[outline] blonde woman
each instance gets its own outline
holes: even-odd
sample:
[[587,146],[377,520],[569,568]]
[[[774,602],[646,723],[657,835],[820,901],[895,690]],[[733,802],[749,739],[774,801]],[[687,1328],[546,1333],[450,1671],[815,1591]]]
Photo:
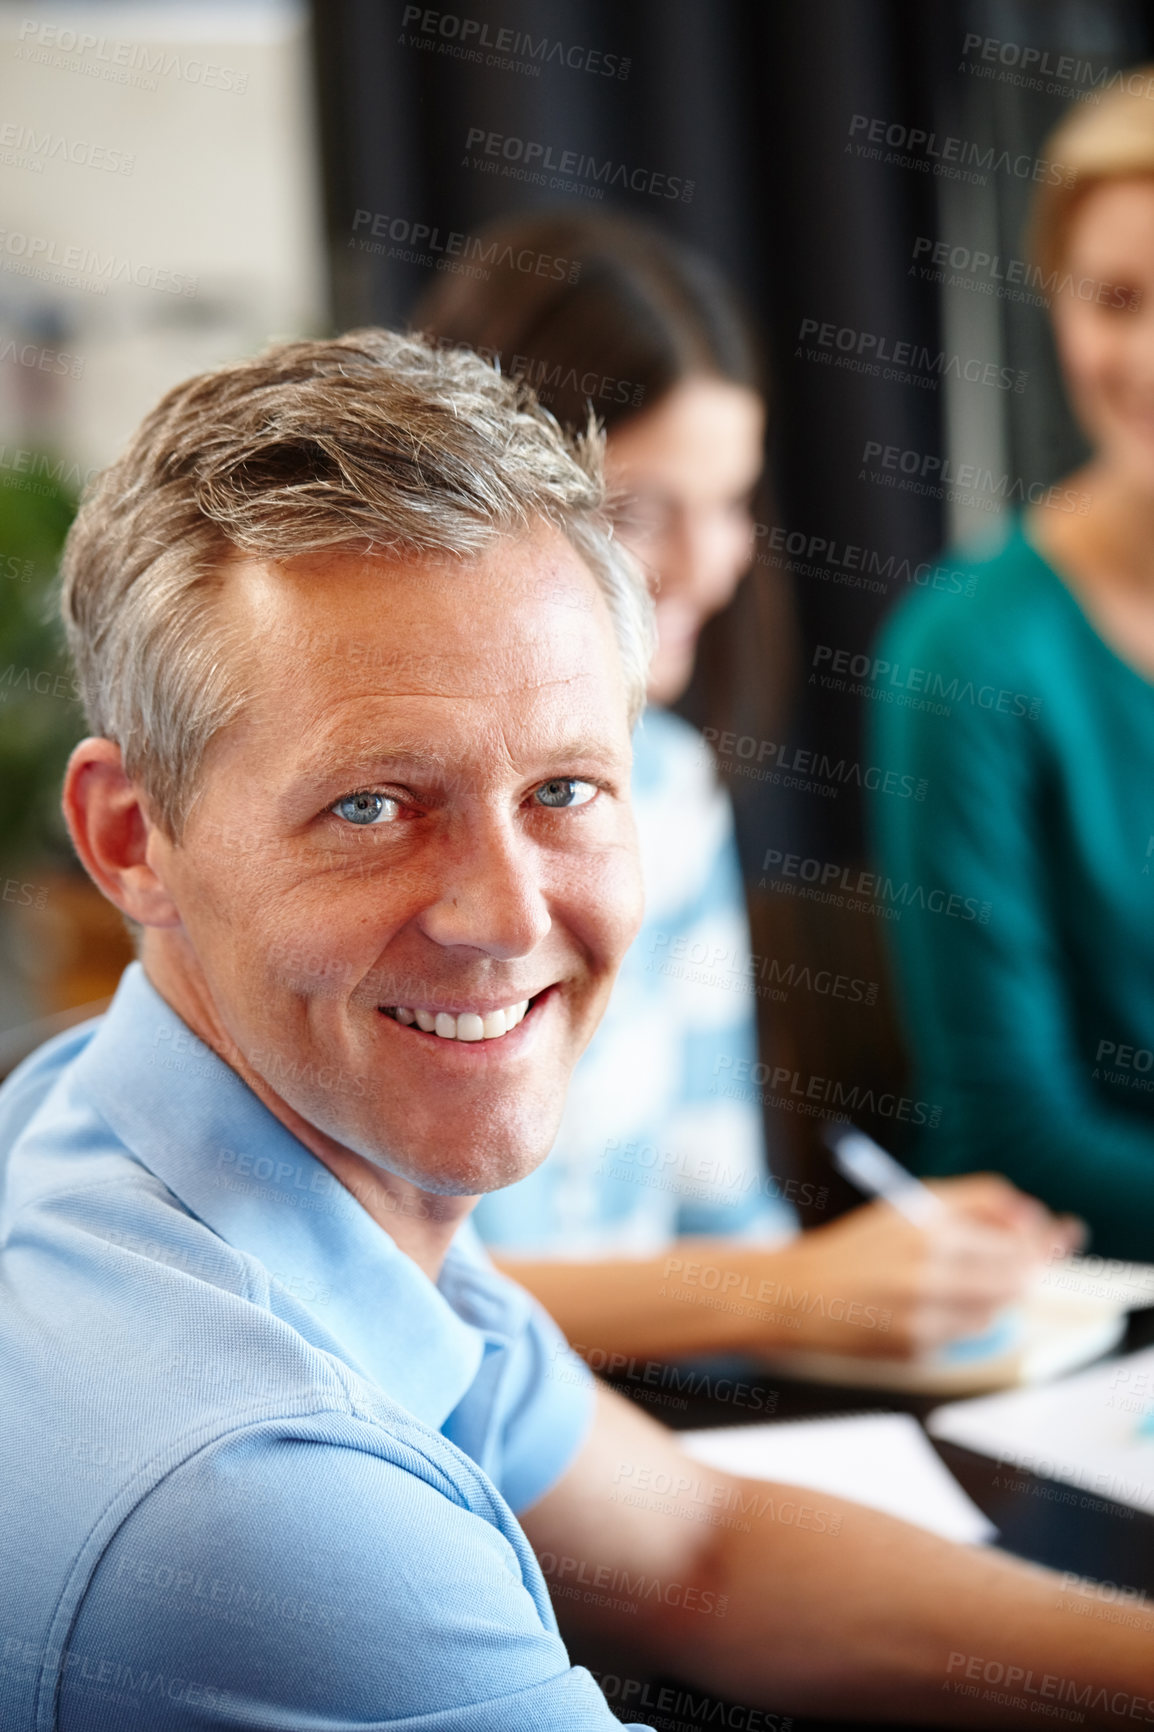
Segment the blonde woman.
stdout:
[[892,879],[942,886],[978,903],[983,917],[969,922],[909,909],[890,937],[921,1092],[948,1109],[923,1151],[923,1169],[941,1174],[989,1167],[1090,1224],[1095,1252],[1154,1261],[1154,103],[1126,90],[1149,81],[1129,79],[1100,101],[1077,106],[1041,151],[1065,167],[1065,183],[1039,189],[1031,236],[1038,281],[1051,288],[1054,331],[1072,407],[1093,450],[1089,461],[1016,519],[997,547],[972,554],[973,596],[926,592],[900,607],[879,652],[893,664],[924,670],[943,711],[878,706],[875,751],[927,779],[927,799],[908,811],[875,812],[880,863]]

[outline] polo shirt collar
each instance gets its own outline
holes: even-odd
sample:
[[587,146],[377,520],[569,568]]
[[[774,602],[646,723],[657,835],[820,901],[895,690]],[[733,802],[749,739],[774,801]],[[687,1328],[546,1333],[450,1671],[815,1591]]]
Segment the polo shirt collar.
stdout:
[[[473,1383],[487,1348],[503,1345],[493,1305],[485,1306],[484,1330],[463,1316],[318,1159],[281,1124],[237,1074],[196,1037],[150,983],[138,962],[127,969],[111,1006],[75,1066],[74,1077],[129,1151],[175,1195],[187,1210],[238,1251],[249,1254],[298,1295],[325,1293],[324,1304],[311,1311],[343,1356],[422,1422],[439,1429]],[[451,1247],[441,1283],[459,1302],[475,1289]]]

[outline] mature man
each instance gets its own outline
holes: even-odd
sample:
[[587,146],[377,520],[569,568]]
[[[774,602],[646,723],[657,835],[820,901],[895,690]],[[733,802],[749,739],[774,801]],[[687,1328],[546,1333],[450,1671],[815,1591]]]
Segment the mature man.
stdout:
[[765,1708],[1014,1724],[1015,1708],[953,1688],[976,1655],[1077,1697],[1091,1721],[1121,1724],[1154,1688],[1153,1623],[1093,1627],[1057,1609],[1054,1577],[828,1498],[801,1518],[796,1496],[691,1466],[661,1428],[591,1383],[541,1311],[486,1265],[465,1224],[474,1196],[524,1175],[548,1152],[571,1067],[595,1024],[640,913],[627,792],[630,725],[640,704],[650,632],[644,586],[604,529],[596,442],[570,448],[550,420],[478,360],[368,331],[334,342],[297,343],[189,382],[166,397],[83,507],[66,555],[65,613],[93,728],[69,766],[64,801],[77,851],[98,885],[141,931],[141,952],[107,1016],[42,1048],[0,1093],[3,1198],[0,1719],[5,1729],[421,1727],[422,1732],[602,1728],[616,1724],[589,1673],[568,1666],[545,1582],[570,1628],[637,1678],[657,1670]]

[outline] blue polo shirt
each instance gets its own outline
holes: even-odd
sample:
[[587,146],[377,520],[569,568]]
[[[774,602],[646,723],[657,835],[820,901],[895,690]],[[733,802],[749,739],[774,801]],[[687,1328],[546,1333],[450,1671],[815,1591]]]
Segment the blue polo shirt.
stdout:
[[571,1463],[591,1420],[591,1382],[546,1316],[524,1292],[490,1269],[469,1226],[459,1232],[435,1286],[324,1167],[190,1031],[133,965],[106,1016],[47,1044],[0,1088],[0,1718],[6,1732],[164,1732],[195,1727],[293,1729],[416,1728],[429,1732],[618,1727],[588,1672],[570,1667],[538,1565],[512,1511],[532,1505]]

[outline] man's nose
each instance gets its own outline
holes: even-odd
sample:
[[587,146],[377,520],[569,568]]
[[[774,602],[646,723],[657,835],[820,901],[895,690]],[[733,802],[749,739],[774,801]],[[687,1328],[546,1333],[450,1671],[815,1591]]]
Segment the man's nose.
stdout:
[[442,946],[467,946],[501,959],[529,955],[546,936],[552,923],[540,878],[538,852],[530,839],[519,834],[515,824],[490,819],[461,835],[443,863],[435,894],[418,921],[425,935]]

